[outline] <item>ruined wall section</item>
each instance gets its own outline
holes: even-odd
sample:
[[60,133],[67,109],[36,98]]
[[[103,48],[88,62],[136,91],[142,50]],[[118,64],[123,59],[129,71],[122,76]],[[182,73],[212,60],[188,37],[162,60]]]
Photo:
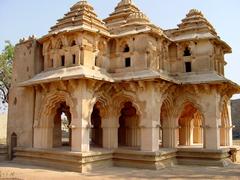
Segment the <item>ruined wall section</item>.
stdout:
[[8,125],[8,131],[7,129],[8,137],[8,143],[11,147],[11,136],[14,132],[17,136],[17,146],[21,146],[30,147],[32,146],[32,134],[35,103],[35,92],[34,87],[23,87],[19,86],[21,82],[26,81],[34,77],[34,76],[42,71],[43,63],[43,59],[41,55],[42,48],[40,44],[32,37],[27,40],[21,40],[19,44],[16,45],[15,50],[15,55],[13,65],[13,73],[9,99]]
[[233,138],[236,139],[240,139],[240,99],[236,99],[238,100],[232,100],[231,103],[231,108],[232,122],[235,127],[234,129],[233,127]]

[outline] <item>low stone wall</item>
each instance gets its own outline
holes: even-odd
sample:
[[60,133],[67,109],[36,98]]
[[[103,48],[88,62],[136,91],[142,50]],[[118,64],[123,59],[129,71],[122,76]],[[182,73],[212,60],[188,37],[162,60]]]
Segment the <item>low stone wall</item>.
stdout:
[[229,148],[217,150],[196,149],[192,148],[178,148],[177,155],[177,160],[178,164],[183,165],[191,165],[210,166],[220,166],[224,167],[229,165],[233,163],[231,159],[231,157],[229,153]]
[[0,114],[0,144],[6,144],[7,129],[7,114]]
[[107,151],[89,152],[83,153],[67,151],[55,149],[49,150],[26,148],[25,148],[18,147],[14,149],[14,157],[13,161],[17,163],[20,163],[32,165],[36,165],[40,166],[53,168],[70,171],[81,172],[86,172],[92,170],[101,169],[105,167],[109,167],[113,165],[112,162],[112,151]]
[[103,149],[95,149],[89,152],[83,152],[83,153],[67,151],[68,150],[56,149],[48,150],[28,148],[22,148],[18,147],[14,149],[14,157],[13,161],[19,163],[49,167],[70,171],[83,172],[87,172],[93,170],[100,169],[113,166],[128,167],[146,169],[152,169],[156,170],[172,166],[176,164],[185,165],[192,165],[215,166],[227,166],[232,164],[231,158],[234,162],[234,158],[240,154],[233,154],[229,153],[230,149],[228,148],[219,150],[193,149],[184,148],[172,149],[161,149],[157,152],[142,152],[137,150],[131,149],[117,149],[112,151]]

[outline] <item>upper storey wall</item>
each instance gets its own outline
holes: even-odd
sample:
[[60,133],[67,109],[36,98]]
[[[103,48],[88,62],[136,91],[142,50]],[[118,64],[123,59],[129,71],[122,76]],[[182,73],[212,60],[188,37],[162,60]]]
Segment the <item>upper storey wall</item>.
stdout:
[[36,39],[31,38],[28,40],[20,43],[16,45],[15,50],[13,65],[12,85],[28,80],[32,78],[43,70],[43,65],[42,48],[41,44],[38,43]]
[[14,133],[18,136],[17,145],[19,146],[32,147],[32,132],[34,112],[35,92],[34,87],[19,87],[18,84],[24,81],[26,81],[34,77],[34,76],[42,71],[43,67],[42,46],[34,38],[30,38],[29,40],[23,41],[16,45],[15,50],[13,65],[13,69],[12,82],[9,94],[9,101],[8,105],[9,107],[8,114],[9,112],[8,119],[8,142],[10,142],[10,136]]
[[[69,67],[80,66],[98,70],[100,69],[112,73],[141,71],[146,69],[150,70],[161,71],[172,74],[191,73],[203,73],[215,71],[220,75],[224,75],[224,54],[230,52],[230,47],[219,38],[214,28],[207,20],[199,10],[190,10],[177,29],[168,30],[164,31],[160,28],[151,23],[149,19],[130,1],[122,0],[118,5],[110,16],[104,20],[105,24],[99,19],[93,10],[92,6],[84,0],[75,4],[65,16],[58,21],[57,25],[52,28],[49,34],[45,36],[40,40],[43,45],[44,67],[44,71]],[[95,20],[91,22],[91,18]]]
[[226,63],[224,60],[224,54],[222,49],[220,46],[216,45],[214,41],[208,40],[198,40],[194,41],[187,41],[169,45],[169,54],[170,72],[174,74],[175,73],[188,73],[193,72],[198,73],[211,72],[215,71],[216,73],[220,75],[224,75],[224,65],[225,67]]
[[169,47],[169,61],[171,69],[170,72],[173,73],[181,73],[200,72],[204,72],[211,71],[212,65],[212,58],[213,48],[210,42],[208,41],[192,41],[188,42],[184,42],[175,44],[171,44]]
[[224,58],[224,54],[231,53],[231,49],[225,42],[221,40],[214,28],[204,16],[201,12],[195,9],[189,10],[189,12],[179,25],[177,29],[167,30],[165,32],[172,41],[176,43],[177,47],[176,59],[180,61],[172,60],[171,65],[171,73],[196,72],[201,72],[214,71],[220,75],[224,75],[224,65],[226,65]]
[[148,69],[149,70],[163,70],[168,72],[170,69],[168,54],[168,45],[170,41],[165,38],[166,37],[153,35],[150,33],[143,33],[141,34],[137,34],[129,36],[118,38],[113,38],[109,41],[110,59],[110,72],[115,73],[124,72],[139,71]]
[[145,33],[117,38],[107,38],[92,33],[84,32],[75,33],[55,36],[50,38],[43,43],[44,68],[45,71],[54,69],[78,66],[82,66],[90,68],[98,67],[112,73],[125,72],[148,69],[155,70],[161,70],[168,73],[177,74],[175,73],[205,72],[216,71],[219,75],[224,75],[224,65],[225,65],[223,49],[213,41],[209,40],[202,40],[178,42],[172,42],[163,37],[156,37],[150,34]]
[[43,42],[44,69],[45,71],[55,69],[67,67],[79,66],[81,65],[90,68],[97,66],[108,70],[108,61],[106,57],[107,55],[107,39],[96,34],[92,34],[87,32],[79,32],[77,33],[73,33],[71,34],[54,36],[47,40]]

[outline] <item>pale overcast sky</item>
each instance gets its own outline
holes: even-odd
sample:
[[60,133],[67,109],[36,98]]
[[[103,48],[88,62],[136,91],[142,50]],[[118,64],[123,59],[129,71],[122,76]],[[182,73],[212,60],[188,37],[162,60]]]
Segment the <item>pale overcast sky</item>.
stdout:
[[[226,67],[226,77],[240,84],[240,6],[240,0],[134,0],[135,4],[147,15],[152,22],[164,29],[175,28],[181,21],[189,10],[193,8],[201,10],[205,16],[216,29],[220,37],[232,47],[233,53],[225,57],[228,64]],[[13,43],[17,43],[20,38],[35,34],[38,38],[46,34],[51,26],[55,24],[57,19],[61,18],[67,11],[68,13],[70,7],[78,1],[76,0],[0,0],[0,49],[3,49],[5,40],[9,40]],[[94,7],[96,12],[100,18],[104,18],[115,9],[114,8],[120,0],[88,0]]]

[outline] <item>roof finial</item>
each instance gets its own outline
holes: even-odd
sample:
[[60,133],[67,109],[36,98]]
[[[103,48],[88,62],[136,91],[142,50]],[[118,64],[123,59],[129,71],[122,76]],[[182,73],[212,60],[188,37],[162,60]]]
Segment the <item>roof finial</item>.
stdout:
[[123,5],[132,4],[132,0],[121,0],[121,3],[120,1],[119,5]]

